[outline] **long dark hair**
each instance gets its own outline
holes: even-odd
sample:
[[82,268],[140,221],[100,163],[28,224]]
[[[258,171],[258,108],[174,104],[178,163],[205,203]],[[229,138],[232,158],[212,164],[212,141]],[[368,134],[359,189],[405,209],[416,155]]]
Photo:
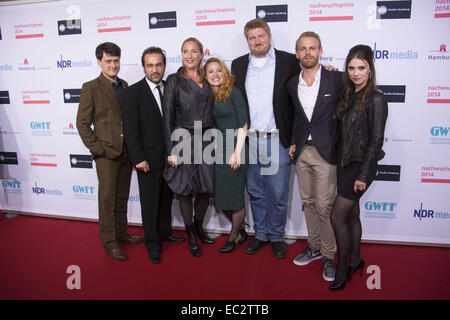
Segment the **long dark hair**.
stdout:
[[376,88],[376,75],[375,71],[374,62],[373,50],[369,46],[365,45],[357,45],[351,48],[347,56],[345,66],[345,70],[343,76],[344,88],[343,97],[338,106],[337,110],[337,114],[339,118],[340,118],[347,107],[348,102],[351,96],[355,91],[355,85],[351,80],[348,75],[348,66],[351,60],[355,58],[365,61],[369,64],[370,72],[369,78],[365,87],[361,89],[361,95],[359,100],[358,105],[355,110],[357,112],[361,112],[368,101],[369,97]]

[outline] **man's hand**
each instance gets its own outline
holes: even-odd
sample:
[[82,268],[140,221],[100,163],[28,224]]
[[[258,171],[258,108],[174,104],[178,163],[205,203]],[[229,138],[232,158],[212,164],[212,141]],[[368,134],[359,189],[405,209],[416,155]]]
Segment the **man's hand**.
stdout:
[[145,160],[139,163],[135,166],[137,170],[143,171],[145,173],[149,172],[150,170],[147,160],[146,162]]
[[292,160],[293,160],[293,156],[295,152],[296,148],[296,145],[291,145],[289,151],[289,155]]
[[327,65],[323,67],[328,71],[339,71],[337,68],[331,65]]

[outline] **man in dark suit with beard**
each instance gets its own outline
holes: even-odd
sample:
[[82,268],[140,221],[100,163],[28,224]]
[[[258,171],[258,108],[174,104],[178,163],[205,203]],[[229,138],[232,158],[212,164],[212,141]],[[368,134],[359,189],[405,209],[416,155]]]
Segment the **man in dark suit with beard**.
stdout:
[[152,263],[159,263],[161,259],[161,241],[174,242],[180,242],[186,240],[181,237],[176,237],[171,234],[171,218],[172,194],[163,177],[163,171],[167,157],[165,153],[162,122],[162,101],[164,86],[162,79],[165,71],[166,59],[164,51],[157,47],[149,47],[143,52],[141,60],[146,77],[131,86],[125,91],[122,112],[124,137],[130,160],[137,170],[140,197],[142,221],[145,233],[145,244],[149,254],[149,258]]

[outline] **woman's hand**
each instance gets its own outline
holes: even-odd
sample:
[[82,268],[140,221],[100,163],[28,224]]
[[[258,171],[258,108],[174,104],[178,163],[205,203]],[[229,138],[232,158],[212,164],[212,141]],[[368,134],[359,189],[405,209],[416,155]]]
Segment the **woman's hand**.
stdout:
[[235,152],[234,151],[229,160],[229,162],[231,170],[236,171],[240,166],[240,154],[238,154]]
[[173,167],[177,168],[177,156],[168,156],[168,163]]
[[365,191],[366,189],[366,183],[362,182],[363,181],[356,180],[354,184],[354,192],[357,193],[359,191]]

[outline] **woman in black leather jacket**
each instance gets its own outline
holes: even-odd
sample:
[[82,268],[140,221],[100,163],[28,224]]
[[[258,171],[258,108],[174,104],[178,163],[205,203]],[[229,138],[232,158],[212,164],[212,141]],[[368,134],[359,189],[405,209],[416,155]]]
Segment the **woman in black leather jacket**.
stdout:
[[338,261],[335,279],[329,290],[336,290],[343,289],[348,278],[360,268],[361,275],[365,264],[360,255],[360,242],[362,232],[360,218],[359,200],[370,185],[375,177],[377,169],[377,162],[385,156],[382,148],[388,111],[387,103],[382,93],[376,90],[375,70],[373,62],[373,50],[367,45],[357,45],[350,50],[346,60],[346,65],[344,75],[344,90],[343,97],[338,107],[335,127],[338,139],[337,194],[331,213],[331,220],[337,242]]
[[[195,38],[188,38],[183,42],[181,50],[182,56],[182,67],[174,74],[169,75],[166,82],[163,100],[163,126],[169,166],[165,169],[164,176],[169,186],[178,197],[180,205],[180,210],[185,224],[191,254],[196,257],[201,257],[201,252],[195,234],[197,234],[203,243],[211,244],[215,242],[204,233],[202,224],[209,204],[209,195],[214,193],[214,163],[206,164],[203,158],[203,151],[207,145],[203,140],[203,134],[205,130],[213,127],[213,121],[211,113],[214,102],[214,97],[207,82],[204,78],[204,72],[202,67],[203,47],[200,41]],[[192,222],[193,208],[196,213]],[[171,141],[172,136],[178,141]],[[193,195],[195,200],[193,205]]]

